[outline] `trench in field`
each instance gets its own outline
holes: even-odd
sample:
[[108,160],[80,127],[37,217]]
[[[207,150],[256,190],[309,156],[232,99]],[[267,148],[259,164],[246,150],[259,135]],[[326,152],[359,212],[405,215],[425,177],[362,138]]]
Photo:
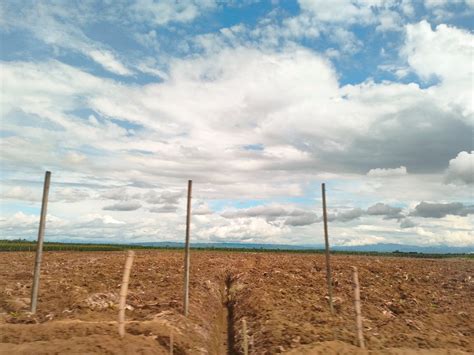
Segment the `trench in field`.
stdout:
[[226,341],[226,346],[227,354],[229,355],[238,354],[235,350],[235,343],[234,320],[234,311],[235,301],[232,296],[232,288],[234,280],[231,273],[227,273],[225,280],[225,295],[224,312],[226,327],[227,334]]
[[230,273],[225,273],[220,285],[221,301],[220,307],[217,309],[216,320],[213,336],[214,343],[211,347],[211,354],[219,354],[236,355],[241,353],[236,350],[236,343],[234,325],[234,318],[235,296],[233,295],[234,289],[234,276]]

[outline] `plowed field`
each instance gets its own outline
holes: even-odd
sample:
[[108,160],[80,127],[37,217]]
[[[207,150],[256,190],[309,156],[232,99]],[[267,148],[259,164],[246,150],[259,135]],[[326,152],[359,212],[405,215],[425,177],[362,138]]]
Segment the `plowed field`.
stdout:
[[[178,251],[137,251],[132,269],[127,302],[127,333],[124,339],[119,338],[117,330],[118,297],[126,254],[121,252],[44,252],[37,315],[28,314],[34,256],[32,252],[0,253],[0,353],[52,354],[56,353],[169,354],[172,341],[174,354],[240,354],[243,346],[242,318],[247,323],[250,354],[269,354],[287,352],[293,354],[369,353],[404,354],[458,354],[474,352],[474,261],[465,259],[444,259],[440,260],[336,255],[332,257],[335,315],[329,312],[326,288],[324,254],[218,252],[191,251],[190,314],[186,319],[182,314],[183,274],[183,253]],[[357,266],[359,270],[364,333],[368,351],[359,350],[356,345],[351,266]]]

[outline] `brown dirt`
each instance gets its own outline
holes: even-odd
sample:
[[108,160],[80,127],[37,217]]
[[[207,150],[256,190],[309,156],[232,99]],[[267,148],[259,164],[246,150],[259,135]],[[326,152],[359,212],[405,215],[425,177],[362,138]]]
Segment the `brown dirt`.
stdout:
[[[168,354],[171,332],[175,354],[212,354],[241,353],[242,341],[241,319],[247,319],[250,348],[250,353],[263,354],[286,352],[293,354],[369,354],[454,354],[474,352],[473,304],[474,286],[474,261],[462,259],[435,260],[333,255],[335,315],[331,316],[326,298],[324,256],[319,254],[241,253],[193,251],[191,261],[190,318],[182,317],[183,253],[175,251],[139,251],[135,258],[129,287],[126,336],[123,340],[118,337],[116,321],[118,297],[125,254],[118,252],[44,252],[38,312],[35,316],[27,314],[34,259],[34,253],[0,253],[0,353],[23,353],[50,354],[55,353]],[[359,270],[364,331],[369,352],[364,352],[355,347],[354,312],[352,299],[351,266],[357,266]]]

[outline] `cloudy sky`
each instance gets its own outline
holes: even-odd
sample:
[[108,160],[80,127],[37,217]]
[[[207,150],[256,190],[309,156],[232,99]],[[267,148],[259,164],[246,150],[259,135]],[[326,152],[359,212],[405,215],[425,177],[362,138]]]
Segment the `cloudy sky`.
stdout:
[[7,0],[0,3],[1,216],[0,237],[36,239],[44,170],[53,171],[46,239],[51,240],[85,240],[110,242],[183,241],[187,179],[194,180],[192,241],[322,244],[321,182],[327,182],[330,237],[333,245],[359,245],[377,243],[474,246],[473,47],[474,2],[470,0],[314,0],[282,1],[222,0],[19,1]]

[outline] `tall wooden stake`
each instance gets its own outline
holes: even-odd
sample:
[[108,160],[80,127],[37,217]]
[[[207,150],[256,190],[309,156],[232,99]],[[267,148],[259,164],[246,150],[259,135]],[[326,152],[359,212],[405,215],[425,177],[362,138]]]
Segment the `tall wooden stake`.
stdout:
[[358,271],[356,267],[353,267],[353,271],[354,293],[354,301],[356,313],[356,320],[357,334],[359,346],[361,348],[365,348],[364,338],[363,335],[363,331],[361,311],[360,300],[360,292],[358,275]]
[[41,211],[37,245],[36,253],[34,274],[31,297],[31,313],[36,313],[37,303],[39,288],[40,274],[43,249],[43,245],[47,212],[48,199],[50,183],[51,176],[51,172],[46,171],[45,176],[43,192]]
[[243,351],[244,355],[248,355],[248,339],[247,328],[247,324],[245,318],[242,319],[242,320],[243,346]]
[[170,336],[169,353],[171,355],[173,355],[174,351],[174,338],[173,331],[171,328],[170,332]]
[[191,208],[192,186],[192,180],[188,181],[187,205],[186,228],[185,250],[184,271],[185,272],[184,279],[184,314],[187,318],[189,309],[189,281],[190,259],[190,234],[191,212]]
[[129,280],[131,269],[133,263],[133,259],[135,254],[133,250],[129,250],[127,255],[121,287],[120,293],[119,304],[118,327],[119,335],[123,338],[125,334],[125,314],[126,298],[128,290]]
[[329,301],[330,308],[331,314],[334,314],[333,302],[332,297],[332,279],[331,275],[330,256],[329,244],[328,235],[327,212],[326,206],[326,202],[325,183],[322,183],[322,192],[323,214],[324,227],[325,245],[326,267],[326,274],[328,291]]

